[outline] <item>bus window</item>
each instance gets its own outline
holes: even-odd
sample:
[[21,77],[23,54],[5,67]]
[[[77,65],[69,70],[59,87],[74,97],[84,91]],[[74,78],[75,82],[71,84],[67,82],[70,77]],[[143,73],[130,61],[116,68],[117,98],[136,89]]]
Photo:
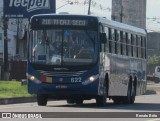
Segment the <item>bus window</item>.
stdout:
[[138,35],[136,35],[136,46],[135,44],[136,48],[136,56],[138,59],[139,54],[138,53]]
[[120,54],[123,55],[123,31],[120,31],[120,47],[121,45],[120,50]]
[[[42,63],[50,65],[75,65],[93,63],[95,60],[96,49],[95,45],[97,37],[97,35],[95,31],[77,30],[60,30],[62,29],[56,30],[52,30],[48,29],[50,30],[46,30],[47,35],[46,36],[43,30],[35,30],[31,31],[31,37],[30,35],[32,41],[36,41],[34,42],[36,43],[30,44],[31,49],[33,52],[32,57],[30,57],[32,62],[37,63]],[[40,38],[36,40],[35,38]],[[40,36],[38,35],[42,35],[42,38],[41,36]],[[43,35],[45,36],[44,38]],[[62,62],[63,60],[63,64]]]
[[126,44],[126,54],[128,57],[129,53],[128,42],[128,33],[125,34]]
[[114,42],[115,40],[115,36],[114,29],[111,29],[112,39]]
[[115,40],[114,39],[115,42],[115,54],[118,54],[118,44],[117,40],[118,42],[117,30],[114,30],[114,34],[115,38],[114,36]]
[[146,60],[146,37],[144,37],[144,57]]
[[109,52],[109,37],[108,39],[109,35],[109,28],[107,27],[103,28],[106,30],[104,30],[105,32],[107,37],[106,48],[106,52]]
[[138,50],[138,57],[141,58],[141,38],[142,37],[138,36],[137,44]]
[[127,43],[128,49],[128,55],[131,56],[132,56],[131,43],[131,35],[132,34],[128,33],[128,45]]
[[131,37],[131,44],[132,48],[131,46],[132,50],[132,56],[135,57],[136,57],[136,48],[135,44],[136,36],[132,34]]
[[121,47],[121,41],[120,32],[121,31],[117,30],[117,52],[120,56],[122,52]]
[[112,29],[110,28],[108,28],[108,36],[109,40],[112,40]]
[[127,33],[123,32],[123,55],[126,55],[126,34]]
[[111,46],[112,50],[112,53],[115,53],[115,32],[113,28],[112,30],[112,48]]

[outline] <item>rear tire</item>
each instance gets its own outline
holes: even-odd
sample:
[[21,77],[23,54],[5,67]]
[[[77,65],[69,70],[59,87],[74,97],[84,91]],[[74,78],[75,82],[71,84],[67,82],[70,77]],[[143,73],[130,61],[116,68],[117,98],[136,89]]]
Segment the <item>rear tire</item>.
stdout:
[[48,99],[48,95],[42,94],[37,94],[37,102],[39,106],[46,106],[47,104]]
[[99,96],[96,98],[96,102],[97,106],[101,106],[101,107],[105,106],[106,102],[106,97],[104,96]]
[[132,94],[130,104],[134,104],[136,94],[136,90],[135,85],[133,85],[132,90]]
[[132,85],[132,81],[130,81],[128,88],[127,95],[124,99],[124,103],[127,104],[134,104],[135,98],[135,85]]
[[112,99],[114,104],[122,104],[124,100],[124,98],[122,97],[116,97]]

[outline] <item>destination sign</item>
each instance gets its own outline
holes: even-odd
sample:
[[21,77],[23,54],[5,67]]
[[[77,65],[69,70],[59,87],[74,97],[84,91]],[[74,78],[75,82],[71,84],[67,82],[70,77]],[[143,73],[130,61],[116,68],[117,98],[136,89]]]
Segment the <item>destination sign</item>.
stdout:
[[86,20],[77,20],[63,19],[42,19],[42,25],[54,25],[58,26],[56,25],[65,26],[87,26],[87,24],[88,24]]

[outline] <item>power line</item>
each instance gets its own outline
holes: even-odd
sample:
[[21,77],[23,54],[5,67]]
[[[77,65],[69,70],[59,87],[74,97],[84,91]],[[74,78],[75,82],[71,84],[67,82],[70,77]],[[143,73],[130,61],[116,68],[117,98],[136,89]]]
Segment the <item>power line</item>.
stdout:
[[[104,7],[101,3],[95,2],[97,1],[92,0],[90,5],[92,6],[90,7],[96,8],[100,10],[104,10],[111,11],[111,8],[107,7]],[[73,2],[74,5],[83,5],[81,6],[89,5],[89,0],[83,0],[83,3],[81,0],[81,2],[78,0],[60,0],[67,3]]]

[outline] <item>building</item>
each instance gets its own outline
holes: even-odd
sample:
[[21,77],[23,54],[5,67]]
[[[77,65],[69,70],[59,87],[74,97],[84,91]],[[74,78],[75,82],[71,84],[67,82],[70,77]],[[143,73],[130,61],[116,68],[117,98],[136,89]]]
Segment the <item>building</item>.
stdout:
[[148,58],[154,55],[160,56],[160,33],[155,32],[151,32],[147,34],[147,54]]
[[146,26],[146,0],[112,0],[112,20],[118,21],[121,22],[132,25],[137,27],[144,28],[145,30]]
[[[9,59],[11,59],[17,56],[24,59],[26,54],[27,53],[23,50],[25,49],[26,51],[26,45],[23,44],[26,43],[23,38],[24,36],[25,28],[27,27],[25,27],[27,23],[26,24],[26,20],[22,19],[9,19],[8,24],[7,35],[8,33],[8,55]],[[2,20],[3,12],[3,7],[2,5],[4,4],[0,4],[0,63],[2,63],[3,59],[4,44],[3,42],[4,38],[3,33],[4,35],[3,24],[3,18]]]

